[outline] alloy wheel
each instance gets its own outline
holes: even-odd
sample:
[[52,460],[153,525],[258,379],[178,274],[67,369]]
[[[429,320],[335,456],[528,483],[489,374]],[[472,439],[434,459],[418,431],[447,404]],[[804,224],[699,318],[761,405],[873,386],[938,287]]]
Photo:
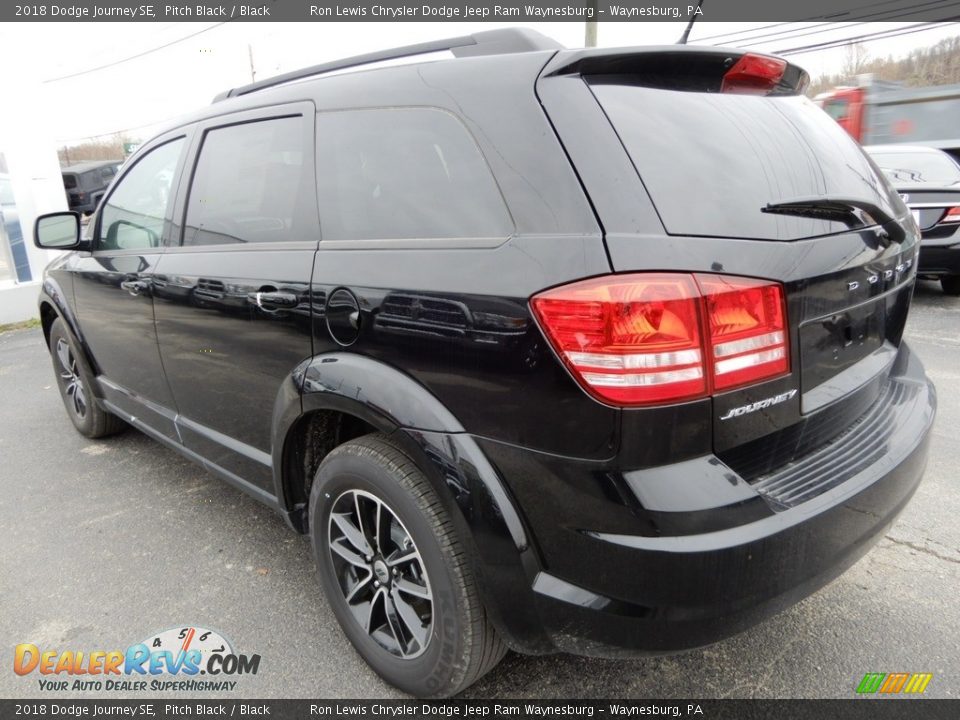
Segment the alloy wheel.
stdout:
[[84,418],[87,412],[87,403],[84,385],[79,373],[76,359],[68,342],[62,337],[57,340],[56,353],[61,366],[60,376],[64,383],[64,392],[70,403],[77,417]]
[[336,578],[347,605],[361,628],[386,651],[402,659],[412,659],[423,653],[429,643],[433,620],[433,596],[423,560],[411,536],[395,512],[380,498],[362,490],[350,490],[341,494],[333,504],[328,523],[329,550]]

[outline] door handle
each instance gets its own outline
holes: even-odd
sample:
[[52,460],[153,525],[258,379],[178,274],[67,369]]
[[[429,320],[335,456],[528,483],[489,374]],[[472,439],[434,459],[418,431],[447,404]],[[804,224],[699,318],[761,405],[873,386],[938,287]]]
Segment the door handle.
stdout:
[[142,292],[148,290],[150,286],[147,281],[139,280],[128,280],[120,282],[120,287],[134,296],[138,296]]
[[294,293],[278,291],[272,292],[259,292],[248,294],[247,298],[249,303],[253,304],[262,309],[267,310],[273,310],[283,308],[295,308],[299,303],[298,297]]

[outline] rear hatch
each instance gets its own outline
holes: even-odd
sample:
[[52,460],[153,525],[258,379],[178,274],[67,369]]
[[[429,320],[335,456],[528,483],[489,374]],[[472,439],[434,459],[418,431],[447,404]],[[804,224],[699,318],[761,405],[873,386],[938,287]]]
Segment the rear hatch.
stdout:
[[[854,141],[833,120],[802,95],[807,75],[795,66],[729,49],[665,48],[560,53],[545,70],[537,90],[575,164],[582,133],[593,133],[598,153],[603,132],[613,131],[641,182],[626,193],[627,180],[591,170],[592,160],[582,153],[584,185],[600,215],[614,272],[669,271],[741,276],[783,283],[788,322],[790,370],[783,376],[712,395],[713,450],[747,479],[754,479],[830,441],[862,416],[879,398],[902,338],[915,275],[916,227],[902,200]],[[597,102],[608,125],[587,127],[590,113],[582,109],[584,126],[576,134],[564,93]],[[631,206],[629,214],[604,210],[609,196]],[[632,227],[621,218],[649,217]]]

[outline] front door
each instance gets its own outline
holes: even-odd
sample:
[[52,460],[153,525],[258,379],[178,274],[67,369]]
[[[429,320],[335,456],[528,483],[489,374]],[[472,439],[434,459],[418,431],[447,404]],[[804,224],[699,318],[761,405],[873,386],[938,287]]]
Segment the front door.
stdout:
[[152,283],[163,249],[163,240],[170,227],[171,201],[186,146],[186,137],[180,136],[162,140],[128,168],[101,207],[93,233],[92,252],[74,254],[67,269],[73,272],[76,311],[87,343],[91,351],[105,399],[122,411],[139,419],[169,438],[176,439],[174,399],[164,377],[154,325]]

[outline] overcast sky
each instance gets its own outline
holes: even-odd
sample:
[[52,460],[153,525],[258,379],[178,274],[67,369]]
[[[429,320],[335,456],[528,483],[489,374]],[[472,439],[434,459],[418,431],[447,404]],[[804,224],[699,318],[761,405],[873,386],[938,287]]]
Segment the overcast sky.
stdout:
[[[0,26],[0,69],[5,96],[19,99],[19,105],[59,146],[120,131],[145,140],[153,127],[208,102],[220,91],[250,82],[249,45],[258,79],[324,61],[385,48],[513,25],[493,23],[317,23],[10,23]],[[864,23],[831,25],[829,32],[810,23],[704,23],[695,25],[691,38],[693,43],[738,45],[769,52],[902,27],[912,23]],[[599,24],[599,46],[672,44],[683,31],[682,22],[612,22]],[[960,33],[960,25],[948,24],[934,29],[865,44],[871,56],[902,55],[910,50]],[[814,77],[839,70],[844,58],[843,48],[790,56]],[[580,22],[526,24],[570,47],[583,46],[584,25]],[[132,57],[170,43],[174,44],[139,57]]]

